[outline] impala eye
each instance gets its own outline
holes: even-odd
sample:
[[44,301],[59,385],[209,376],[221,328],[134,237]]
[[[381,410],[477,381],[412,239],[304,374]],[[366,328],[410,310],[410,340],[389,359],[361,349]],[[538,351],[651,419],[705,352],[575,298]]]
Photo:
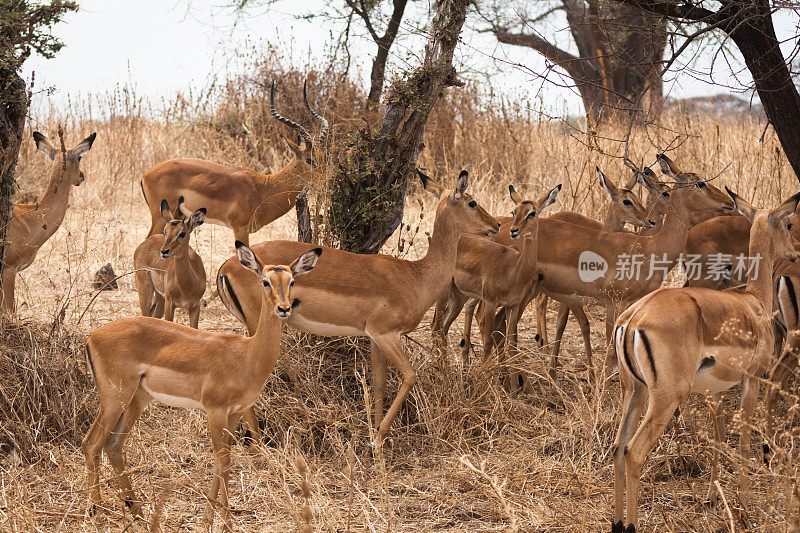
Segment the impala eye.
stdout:
[[533,210],[527,215],[527,218],[534,218],[536,216],[536,212],[537,211]]
[[179,234],[179,238],[184,238],[186,236],[186,232],[184,231],[183,231]]
[[633,204],[633,202],[632,201],[628,199],[624,199],[622,203],[626,206],[632,206]]
[[791,222],[787,224],[787,230],[791,230],[793,226],[793,222],[792,224]]
[[82,158],[83,157],[79,155],[76,159],[80,162]]
[[289,284],[289,286],[290,288],[294,286],[295,284],[294,280],[292,280]]
[[703,181],[699,181],[698,183],[697,181],[697,186],[700,188],[706,187],[708,185]]
[[470,208],[474,208],[477,207],[477,201],[473,200],[469,202],[468,205]]
[[270,286],[270,284],[268,280],[264,279],[263,278],[262,282],[264,286],[264,287],[269,288]]
[[670,197],[670,193],[668,192],[663,192],[662,195],[664,198],[668,198]]

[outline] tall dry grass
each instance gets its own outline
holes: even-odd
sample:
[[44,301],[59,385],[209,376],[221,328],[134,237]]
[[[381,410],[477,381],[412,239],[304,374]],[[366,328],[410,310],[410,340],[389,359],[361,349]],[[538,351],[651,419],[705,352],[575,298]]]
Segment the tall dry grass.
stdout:
[[[235,453],[232,498],[235,525],[242,530],[399,531],[595,531],[609,528],[612,478],[609,450],[616,427],[618,400],[614,384],[606,402],[595,406],[584,370],[581,341],[570,328],[564,345],[567,356],[556,381],[548,375],[546,357],[535,346],[530,318],[522,323],[519,366],[533,377],[536,389],[530,397],[510,397],[493,384],[493,364],[464,368],[459,358],[443,359],[432,353],[426,319],[404,344],[420,379],[398,418],[384,453],[375,456],[367,447],[369,388],[368,346],[359,340],[325,341],[290,331],[284,337],[285,356],[269,381],[259,406],[265,422],[265,442]],[[3,428],[19,451],[0,462],[0,530],[120,530],[129,524],[110,486],[103,487],[107,510],[94,519],[85,517],[84,465],[78,442],[94,397],[78,346],[91,330],[118,317],[138,314],[131,255],[150,227],[138,181],[146,168],[171,157],[197,157],[265,172],[279,168],[290,158],[267,111],[268,79],[278,77],[280,112],[313,125],[302,109],[302,80],[307,77],[316,107],[334,121],[333,139],[363,124],[360,109],[363,93],[345,79],[324,72],[284,70],[273,56],[255,67],[253,76],[227,80],[198,95],[179,95],[157,107],[128,88],[73,101],[65,110],[33,109],[31,126],[52,136],[59,122],[66,123],[68,144],[97,130],[97,141],[82,163],[88,180],[73,191],[65,222],[17,284],[20,321],[6,327],[2,389],[37,407],[20,414],[16,431]],[[560,182],[565,185],[557,207],[599,216],[607,200],[595,184],[594,165],[618,181],[629,176],[619,157],[625,153],[626,124],[588,136],[572,124],[545,120],[528,101],[486,103],[475,88],[449,93],[433,111],[419,164],[449,186],[462,168],[470,170],[473,192],[490,211],[503,216],[512,208],[506,190],[510,182],[531,196]],[[676,114],[632,131],[626,147],[632,160],[652,164],[656,151],[665,150],[682,166],[730,186],[758,205],[772,205],[798,187],[773,133],[759,124]],[[167,532],[198,528],[212,461],[202,413],[152,406],[134,431],[125,449],[135,482]],[[657,531],[726,531],[729,525],[725,507],[702,504],[711,450],[705,400],[695,398],[655,448],[644,470],[641,519]],[[785,530],[796,517],[797,431],[791,430],[772,465],[753,462],[754,497],[745,514],[750,531]],[[388,242],[384,252],[413,259],[425,253],[434,203],[416,188],[409,198],[403,227]],[[218,266],[233,253],[231,230],[203,225],[194,240],[212,284]],[[28,142],[23,147],[18,171],[22,195],[37,196],[43,192],[50,162]],[[723,449],[722,489],[735,508],[735,421]],[[201,329],[243,332],[217,300],[201,313]],[[93,271],[110,261],[120,276],[120,290],[97,294],[91,287]],[[253,236],[253,242],[296,236],[293,212]],[[314,193],[316,224],[324,230],[324,187]],[[603,348],[599,312],[591,309],[595,350]],[[794,413],[798,398],[788,395],[782,416]],[[44,382],[51,389],[53,397],[31,393]],[[736,410],[734,393],[725,400],[728,414]],[[388,393],[393,394],[398,378],[393,372]]]

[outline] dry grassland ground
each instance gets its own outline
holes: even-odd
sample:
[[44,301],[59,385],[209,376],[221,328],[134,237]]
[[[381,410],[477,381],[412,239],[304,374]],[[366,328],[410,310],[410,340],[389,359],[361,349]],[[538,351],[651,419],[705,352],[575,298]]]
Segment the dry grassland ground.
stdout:
[[[451,356],[444,361],[430,352],[429,315],[404,343],[420,380],[393,427],[385,450],[376,456],[367,446],[369,374],[367,346],[353,339],[326,342],[287,330],[284,336],[285,356],[268,382],[258,406],[265,423],[265,443],[234,447],[231,490],[235,529],[241,531],[291,531],[303,524],[302,507],[310,505],[314,531],[597,531],[610,529],[612,486],[610,449],[618,419],[619,391],[614,379],[602,404],[595,405],[576,326],[570,321],[557,376],[547,375],[548,359],[532,342],[535,326],[530,309],[522,324],[520,366],[533,377],[535,393],[512,398],[495,385],[493,366],[463,368],[458,352],[460,321],[451,334]],[[18,448],[0,461],[0,531],[143,531],[146,522],[131,523],[113,489],[111,470],[104,458],[104,511],[94,518],[86,517],[85,466],[79,443],[95,411],[96,398],[82,358],[82,344],[88,332],[119,317],[140,314],[132,272],[132,253],[150,227],[138,179],[149,166],[170,157],[193,156],[262,170],[278,168],[288,157],[277,141],[258,158],[233,139],[211,127],[113,112],[111,105],[95,121],[84,111],[66,117],[34,112],[35,127],[53,136],[58,119],[66,119],[68,145],[97,130],[97,142],[84,158],[85,184],[73,190],[64,224],[17,283],[18,321],[2,325],[2,438],[17,433]],[[786,531],[796,520],[797,441],[790,434],[778,461],[766,467],[754,452],[752,471],[753,496],[749,507],[741,511],[735,487],[736,391],[725,396],[728,427],[720,488],[725,500],[711,506],[703,504],[711,453],[707,400],[694,396],[655,447],[643,471],[640,520],[652,531]],[[427,148],[420,162],[450,186],[461,167],[471,170],[471,190],[492,213],[505,216],[512,208],[505,192],[509,182],[534,195],[559,182],[565,185],[556,209],[575,209],[599,218],[606,200],[593,180],[596,163],[618,182],[629,175],[619,161],[587,146],[586,137],[545,122],[488,110],[470,119],[459,118],[444,160]],[[653,163],[656,148],[677,148],[669,154],[682,166],[730,186],[759,205],[770,205],[798,189],[771,130],[759,141],[763,125],[684,116],[666,118],[662,128],[635,130],[630,150],[633,160]],[[159,510],[163,531],[198,531],[214,464],[203,412],[151,405],[127,442],[126,453],[136,488],[145,495],[147,518]],[[405,215],[408,228],[390,240],[385,252],[415,259],[426,251],[434,203],[415,189]],[[232,232],[225,227],[201,226],[194,239],[212,285],[218,266],[233,253]],[[45,189],[50,160],[36,151],[28,132],[19,169],[22,194],[39,195]],[[201,313],[200,328],[214,331],[244,331],[216,299]],[[90,288],[94,271],[109,260],[120,277],[118,290],[98,294]],[[251,237],[252,242],[296,236],[294,212]],[[596,361],[604,349],[600,309],[590,309]],[[621,156],[623,145],[600,137],[589,144]],[[298,457],[308,462],[309,500],[302,493]],[[792,395],[778,414],[790,422],[797,402]],[[434,147],[442,123],[433,121],[427,144]],[[398,376],[391,374],[389,395],[394,393]],[[323,196],[324,187],[315,188],[315,202]],[[755,422],[757,443],[764,423]],[[188,323],[181,310],[176,320]]]

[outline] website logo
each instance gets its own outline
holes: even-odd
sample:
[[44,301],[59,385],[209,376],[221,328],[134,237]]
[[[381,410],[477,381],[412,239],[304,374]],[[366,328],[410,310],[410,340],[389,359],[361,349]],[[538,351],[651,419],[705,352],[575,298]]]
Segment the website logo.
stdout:
[[581,281],[588,283],[603,277],[608,269],[608,263],[601,255],[591,251],[587,250],[580,253],[578,264],[578,273]]

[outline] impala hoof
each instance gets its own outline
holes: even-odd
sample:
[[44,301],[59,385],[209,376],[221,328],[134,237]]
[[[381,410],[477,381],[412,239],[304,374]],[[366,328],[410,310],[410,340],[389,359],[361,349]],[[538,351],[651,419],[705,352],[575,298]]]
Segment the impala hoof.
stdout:
[[95,504],[91,504],[88,508],[87,513],[89,517],[93,517],[96,516],[97,512],[97,505]]
[[624,533],[624,526],[622,521],[621,520],[617,522],[616,523],[612,521],[612,527],[611,532],[614,533]]
[[458,345],[463,348],[466,344],[466,341],[463,337]]

